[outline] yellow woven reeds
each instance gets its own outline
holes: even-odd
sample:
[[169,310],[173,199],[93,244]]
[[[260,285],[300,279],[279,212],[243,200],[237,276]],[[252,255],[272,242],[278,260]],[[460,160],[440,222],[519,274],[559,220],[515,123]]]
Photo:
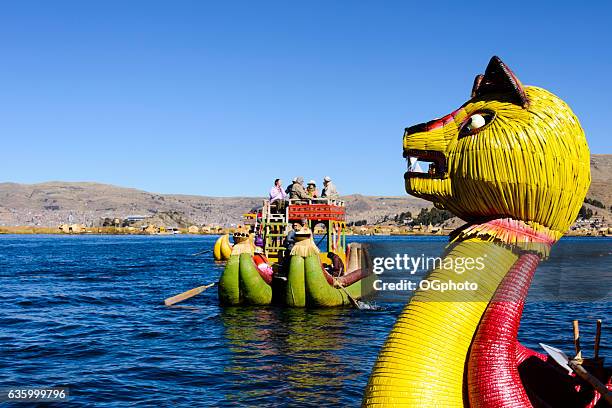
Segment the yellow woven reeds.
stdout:
[[301,256],[305,258],[311,255],[318,255],[320,252],[319,248],[316,245],[312,237],[312,236],[299,241],[294,245],[291,251],[290,255],[296,255]]
[[[478,291],[461,295],[428,290],[417,291],[398,319],[380,353],[365,391],[363,407],[434,407],[463,408],[463,382],[465,361],[474,334],[490,299],[507,271],[518,258],[512,251],[494,243],[485,243],[475,239],[461,242],[445,253],[445,259],[464,258],[476,258],[485,252],[489,254],[484,260],[484,271],[466,271],[460,278],[478,282]],[[436,268],[428,275],[428,280],[448,281],[458,279],[459,275],[452,269]]]
[[589,151],[582,128],[569,107],[555,95],[536,87],[524,88],[498,57],[493,57],[484,75],[477,77],[471,100],[442,120],[408,128],[404,138],[404,154],[439,159],[442,153],[446,159],[446,174],[421,175],[409,174],[405,181],[407,192],[434,202],[439,207],[448,209],[471,224],[456,233],[454,242],[444,254],[444,261],[463,258],[482,259],[484,267],[480,271],[434,268],[425,280],[431,282],[464,279],[479,283],[472,297],[460,297],[419,287],[399,317],[379,355],[366,389],[363,401],[363,407],[403,406],[408,407],[451,407],[464,408],[466,404],[465,371],[471,345],[483,315],[497,288],[523,251],[535,252],[545,258],[551,245],[560,238],[574,220],[582,204],[590,183]]
[[[409,135],[404,141],[404,149],[434,150],[445,153],[448,163],[448,175],[445,179],[413,178],[406,180],[406,188],[409,193],[431,200],[469,222],[477,222],[483,219],[508,217],[528,222],[533,227],[539,225],[555,231],[557,239],[566,231],[576,218],[590,184],[589,151],[583,131],[577,118],[563,101],[548,91],[535,87],[526,87],[525,91],[530,104],[525,108],[516,104],[493,99],[475,100],[465,104],[457,113],[452,121],[437,129]],[[464,121],[473,114],[482,111],[493,112],[495,118],[477,134],[461,135],[460,129]]]
[[[238,240],[232,248],[231,256],[238,255],[239,255],[243,253],[248,253],[252,255],[254,254],[254,246],[253,242],[251,238],[240,238],[242,239]],[[234,238],[235,242],[238,239]]]

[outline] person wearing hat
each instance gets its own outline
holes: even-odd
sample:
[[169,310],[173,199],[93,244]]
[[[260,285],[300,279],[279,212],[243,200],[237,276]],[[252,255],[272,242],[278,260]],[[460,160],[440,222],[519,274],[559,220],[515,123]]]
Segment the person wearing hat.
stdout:
[[288,186],[285,191],[287,197],[291,197],[291,192],[293,187],[293,183],[295,183],[297,179],[298,178],[293,178],[292,183],[288,185]]
[[314,180],[310,180],[307,185],[306,192],[307,192],[308,198],[317,198],[319,195],[318,191],[316,187],[316,183]]
[[303,177],[299,176],[301,177],[296,177],[295,181],[293,182],[290,197],[290,199],[298,199],[307,200],[308,196],[305,189],[303,185],[304,179],[303,181]]
[[298,221],[297,220],[292,223],[292,229],[290,230],[285,238],[283,245],[285,249],[286,254],[289,254],[294,245],[295,245],[297,232],[302,229],[305,224],[306,220]]
[[339,195],[334,184],[333,184],[331,179],[329,176],[325,176],[324,179],[323,184],[324,186],[321,197],[331,199],[335,199],[339,198]]

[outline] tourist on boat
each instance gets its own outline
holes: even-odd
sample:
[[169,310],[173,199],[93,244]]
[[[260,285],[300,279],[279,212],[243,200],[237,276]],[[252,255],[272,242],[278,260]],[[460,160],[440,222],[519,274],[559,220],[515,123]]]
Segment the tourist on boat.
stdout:
[[329,176],[325,176],[324,179],[323,184],[324,188],[323,188],[321,196],[322,198],[335,199],[339,198],[339,195],[334,184],[333,184],[331,179]]
[[331,265],[327,265],[326,268],[327,272],[334,277],[339,277],[343,275],[344,271],[344,265],[341,258],[336,254],[332,252],[328,252],[327,255],[328,259],[331,261]]
[[297,179],[298,178],[293,178],[292,183],[286,188],[285,192],[288,197],[291,197],[291,192],[293,187],[293,183],[295,183]]
[[292,224],[292,229],[288,233],[283,243],[283,247],[285,248],[283,257],[282,262],[282,268],[274,275],[275,277],[286,281],[288,275],[291,256],[291,252],[296,242],[296,235],[298,231],[300,231],[307,222],[308,221],[304,219],[300,221],[294,221]]
[[318,191],[316,187],[316,183],[314,180],[310,180],[307,185],[306,192],[307,192],[308,198],[317,198],[319,195]]
[[303,185],[304,179],[303,181],[303,177],[299,176],[301,177],[296,177],[295,181],[293,182],[290,197],[290,199],[296,199],[307,200],[308,196],[306,191]]
[[289,232],[286,237],[283,245],[286,249],[285,250],[285,254],[290,254],[291,250],[295,244],[296,240],[296,233],[303,227],[305,219],[302,222],[298,221],[294,221],[292,225],[292,229]]
[[286,194],[282,187],[282,180],[277,178],[274,182],[274,185],[271,189],[269,195],[270,207],[278,212],[284,211],[286,202]]

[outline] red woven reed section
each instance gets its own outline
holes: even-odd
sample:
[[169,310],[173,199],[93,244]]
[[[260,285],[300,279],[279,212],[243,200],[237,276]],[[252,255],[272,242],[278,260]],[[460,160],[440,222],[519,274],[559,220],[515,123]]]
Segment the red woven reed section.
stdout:
[[289,218],[290,220],[306,218],[306,219],[319,220],[333,220],[344,221],[345,217],[345,208],[339,206],[323,204],[307,204],[303,205],[293,205],[289,206]]
[[[597,403],[598,403],[601,398],[601,394],[597,391],[594,391],[594,395],[595,394],[593,399],[589,404],[584,407],[586,408],[596,408]],[[610,378],[606,384],[606,388],[609,390],[612,390],[612,377],[610,377]]]
[[528,348],[517,341],[516,348],[516,365],[518,366],[530,357],[534,357],[538,358],[543,361],[547,361],[548,357],[546,354],[539,353],[535,351]]
[[334,284],[334,277],[330,274],[327,271],[324,267],[323,263],[321,263],[321,269],[325,278],[330,286],[333,286]]
[[358,281],[370,275],[371,271],[367,269],[358,269],[351,272],[345,275],[335,278],[330,274],[327,271],[324,267],[323,263],[321,261],[321,268],[324,276],[330,286],[334,286],[335,282],[336,281],[344,287],[349,286]]
[[368,276],[371,272],[371,270],[363,268],[365,269],[357,269],[349,273],[338,278],[337,279],[342,286],[349,286],[358,281]]
[[494,299],[489,305],[480,324],[471,348],[468,364],[468,372],[467,376],[469,404],[471,408],[522,408],[533,407],[523,387],[517,368],[517,353],[525,354],[525,350],[517,350],[517,336],[524,304],[532,278],[539,262],[539,256],[532,254],[525,254],[520,257],[510,270],[496,291]]
[[543,233],[534,230],[525,224],[513,219],[505,218],[507,219],[497,219],[489,221],[487,224],[498,227],[507,232],[514,234],[523,240],[519,242],[538,242],[547,244],[552,246],[554,244],[555,240]]
[[[272,281],[273,270],[269,263],[269,261],[266,257],[259,254],[255,254],[252,259],[255,264],[256,268],[260,275],[268,285],[271,285]],[[267,263],[269,267],[265,271],[260,269],[259,265],[263,263]]]

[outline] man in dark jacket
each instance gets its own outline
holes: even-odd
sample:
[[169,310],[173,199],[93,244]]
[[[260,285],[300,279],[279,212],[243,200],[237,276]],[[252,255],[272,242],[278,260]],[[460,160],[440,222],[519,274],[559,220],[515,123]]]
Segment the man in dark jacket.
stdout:
[[290,198],[292,189],[293,187],[293,183],[295,183],[297,179],[298,178],[294,178],[291,184],[289,184],[285,191],[286,195]]

